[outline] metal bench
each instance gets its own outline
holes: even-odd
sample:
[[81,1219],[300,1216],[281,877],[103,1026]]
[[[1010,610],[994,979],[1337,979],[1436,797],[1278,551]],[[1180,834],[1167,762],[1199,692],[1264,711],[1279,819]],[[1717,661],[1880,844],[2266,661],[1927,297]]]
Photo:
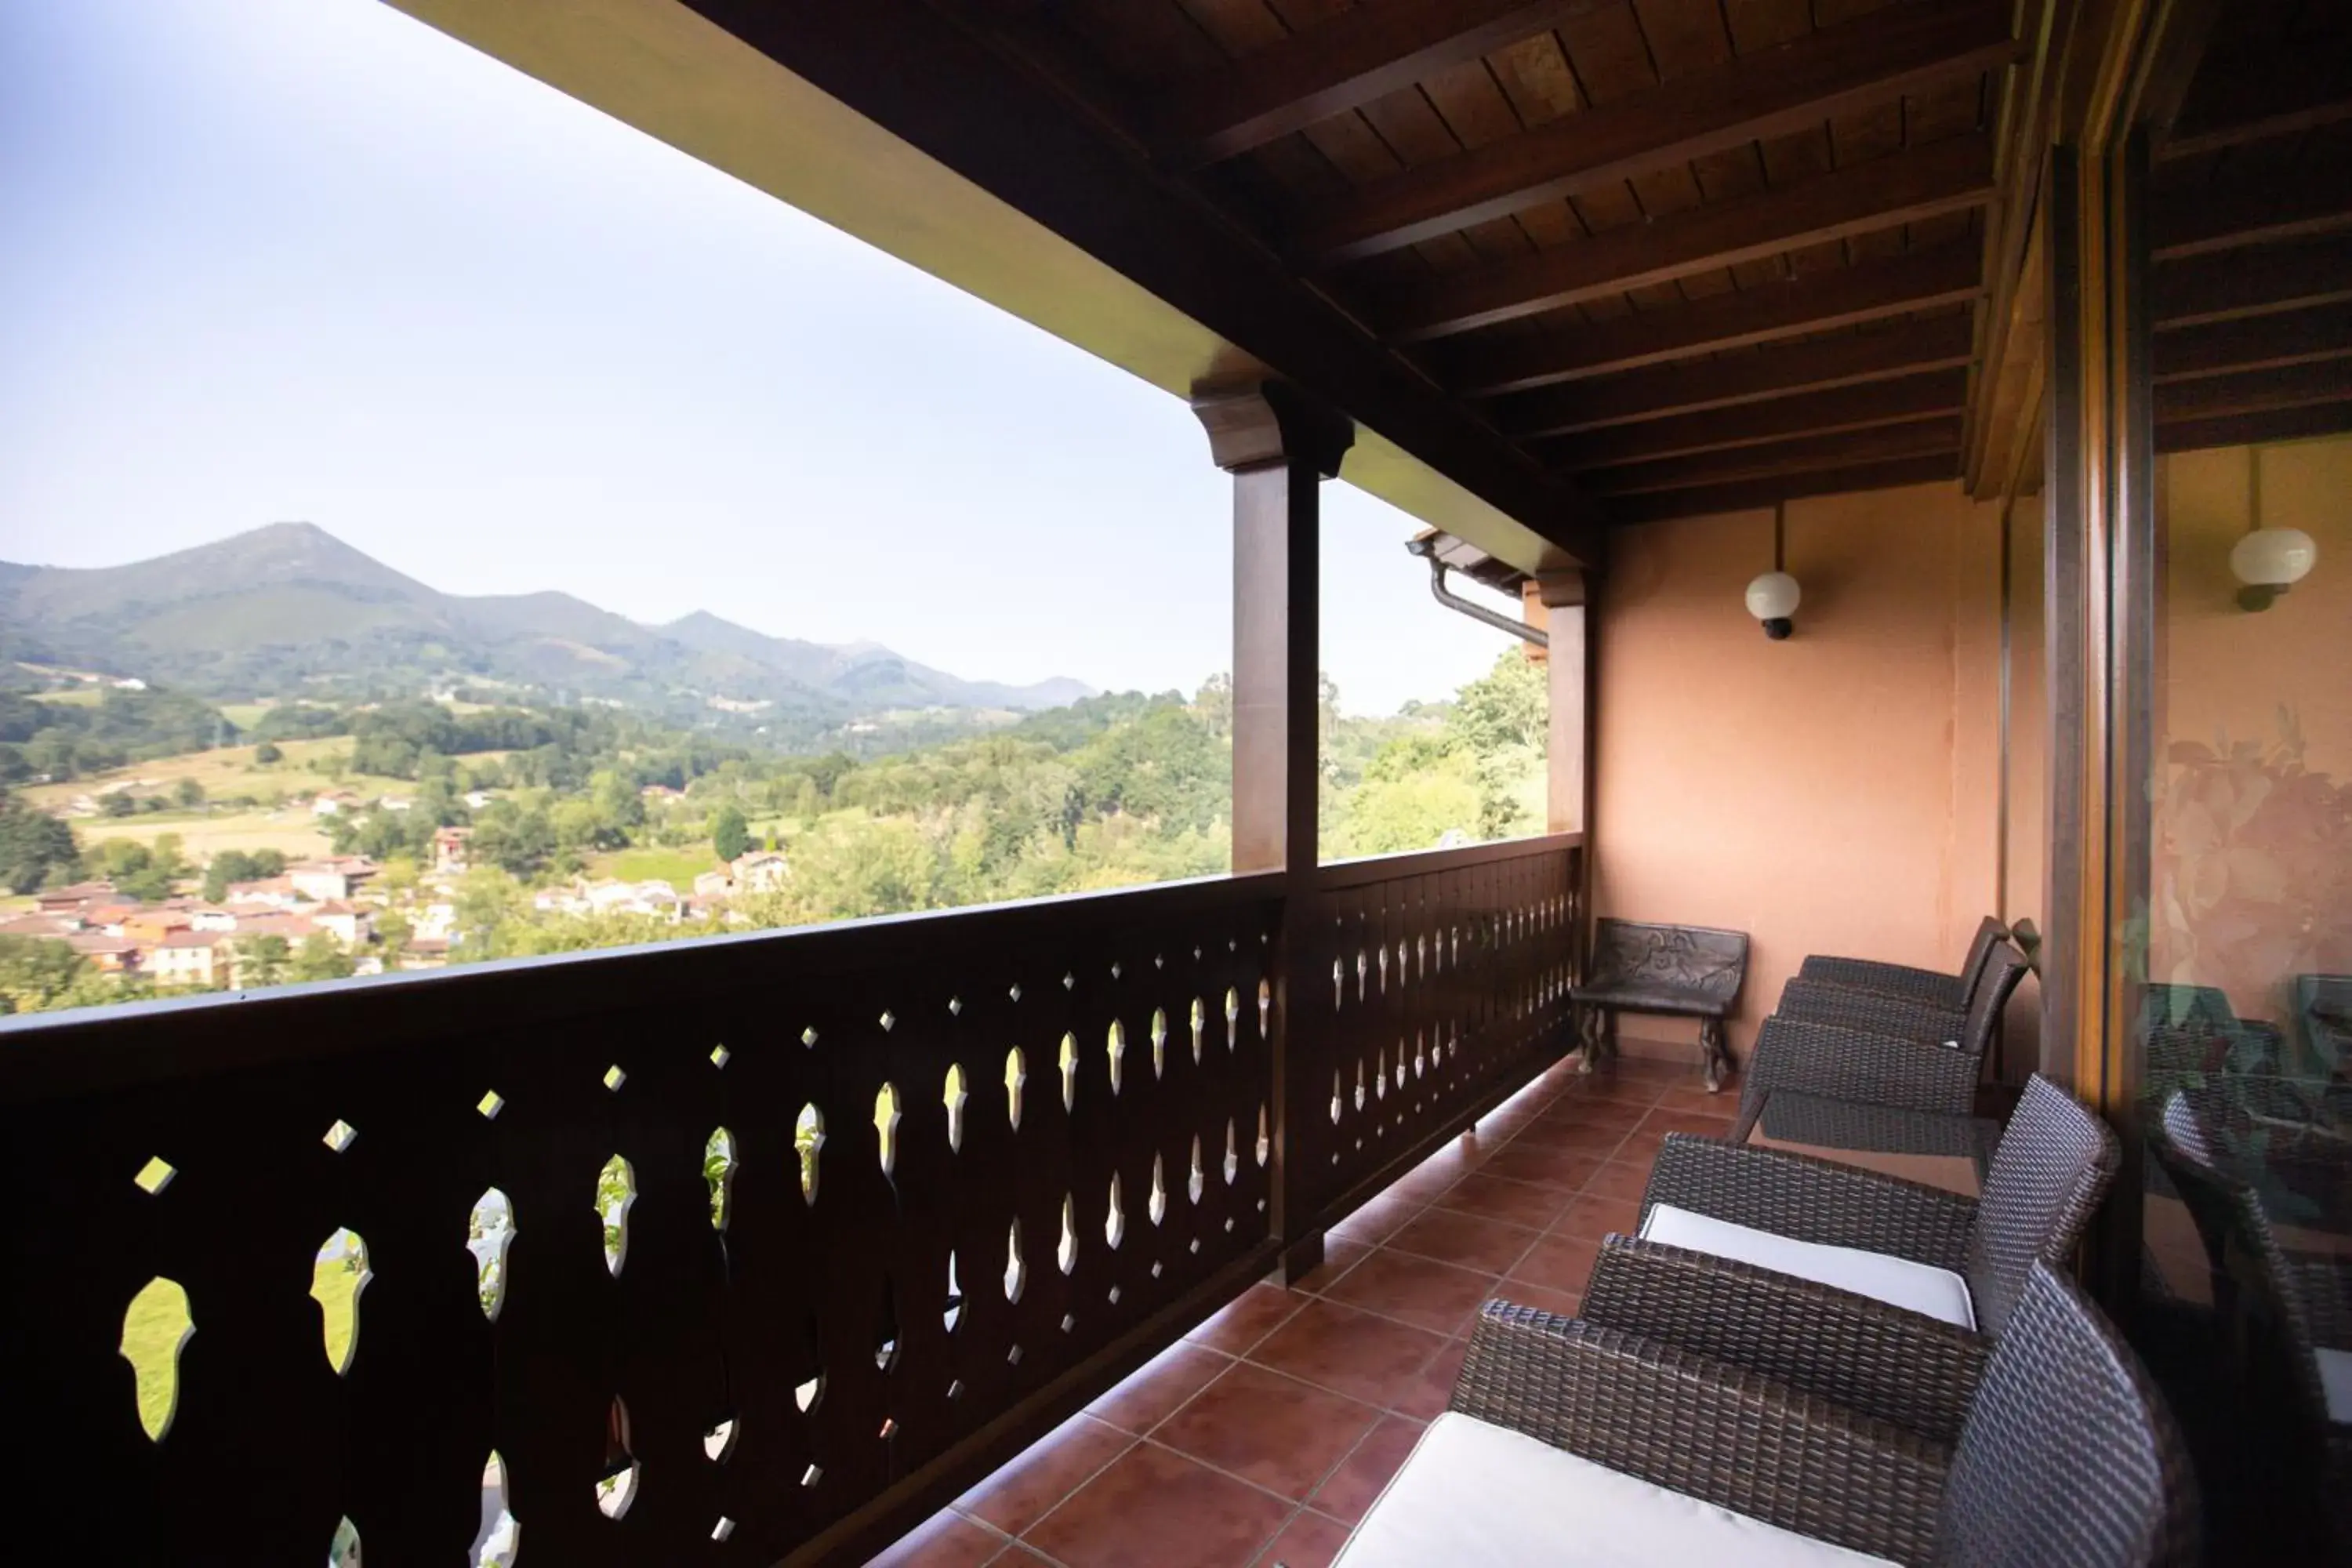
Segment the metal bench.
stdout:
[[1700,1043],[1708,1089],[1718,1090],[1731,1064],[1724,1021],[1736,1005],[1744,978],[1749,937],[1743,931],[1605,919],[1597,921],[1592,961],[1588,979],[1571,988],[1571,999],[1578,1009],[1583,1054],[1579,1070],[1589,1072],[1598,1057],[1615,1054],[1615,1016],[1622,1012],[1697,1017],[1700,1021]]

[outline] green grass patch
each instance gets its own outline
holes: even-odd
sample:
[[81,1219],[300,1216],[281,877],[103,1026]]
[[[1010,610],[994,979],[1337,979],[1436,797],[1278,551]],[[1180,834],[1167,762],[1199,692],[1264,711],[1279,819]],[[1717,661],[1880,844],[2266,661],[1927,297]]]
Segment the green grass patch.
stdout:
[[592,860],[589,873],[629,881],[667,880],[682,894],[690,892],[696,876],[718,868],[719,862],[707,850],[687,850],[660,847],[643,847],[616,851]]

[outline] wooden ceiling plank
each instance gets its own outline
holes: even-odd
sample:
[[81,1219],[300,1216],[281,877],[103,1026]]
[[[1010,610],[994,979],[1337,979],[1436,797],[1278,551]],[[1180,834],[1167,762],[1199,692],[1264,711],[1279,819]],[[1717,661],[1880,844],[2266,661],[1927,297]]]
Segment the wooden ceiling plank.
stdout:
[[1173,90],[1153,117],[1165,156],[1182,166],[1197,168],[1230,157],[1371,101],[1454,65],[1479,58],[1585,14],[1612,6],[1616,0],[1391,0],[1386,4],[1357,9],[1196,78]]
[[2158,332],[2352,300],[2352,238],[2335,238],[2260,247],[2241,253],[2217,253],[2154,268],[2151,275],[2151,305]]
[[2282,368],[2253,371],[2158,384],[2153,400],[2158,425],[2253,414],[2352,399],[2352,360],[2335,359]]
[[2265,245],[2352,228],[2352,170],[2337,160],[2326,160],[2316,167],[2307,165],[2271,179],[2233,181],[2192,192],[2168,193],[2152,209],[2150,221],[2152,258],[2158,263],[2180,260],[2253,245]]
[[1949,370],[1667,417],[1534,443],[1529,449],[1541,461],[1559,471],[1585,472],[1634,462],[1916,420],[1957,413],[1966,405],[1966,372]]
[[2252,414],[2171,421],[2156,426],[2156,449],[2167,452],[2268,443],[2352,432],[2352,399]]
[[1594,235],[1585,242],[1444,278],[1374,310],[1390,336],[1400,341],[1424,341],[1789,250],[1980,205],[1993,195],[1990,143],[1970,136],[1877,159],[1802,184]]
[[1973,358],[1972,323],[1963,316],[1948,316],[1867,332],[1849,333],[1699,362],[1675,363],[1537,390],[1503,400],[1493,412],[1496,426],[1514,439],[1573,433],[1792,394],[1890,379],[1930,370],[1964,366]]
[[1648,493],[1906,458],[1949,454],[1956,463],[1962,436],[1960,416],[1955,414],[1927,420],[1797,437],[1789,440],[1696,454],[1589,472],[1580,479],[1589,492],[1600,497]]
[[1782,500],[1902,487],[1958,478],[1958,456],[1937,455],[1895,459],[1845,468],[1735,481],[1731,483],[1622,498],[1611,503],[1607,510],[1612,523],[1634,524],[1744,510],[1763,510]]
[[2272,369],[2352,355],[2352,304],[2339,303],[2309,310],[2274,313],[2168,331],[2155,339],[2154,378],[2159,384],[2209,375]]
[[1330,265],[1379,253],[1545,201],[1580,195],[1769,138],[1794,133],[1846,110],[2002,66],[2018,53],[2004,6],[1973,6],[1960,10],[1906,6],[1902,16],[1848,24],[1762,53],[1711,66],[1535,130],[1376,181],[1301,223],[1287,247],[1305,266]]

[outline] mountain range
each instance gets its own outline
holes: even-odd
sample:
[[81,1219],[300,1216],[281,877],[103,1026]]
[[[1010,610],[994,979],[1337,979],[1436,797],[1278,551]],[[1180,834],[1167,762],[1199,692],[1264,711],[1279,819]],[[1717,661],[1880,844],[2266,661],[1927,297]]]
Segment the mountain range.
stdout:
[[310,522],[280,522],[154,559],[103,569],[68,569],[0,562],[0,659],[60,665],[178,686],[225,700],[261,700],[356,692],[403,696],[467,685],[535,700],[599,700],[747,724],[771,714],[805,725],[908,708],[1044,710],[1087,697],[1093,689],[1068,678],[1020,686],[964,679],[916,663],[876,643],[832,645],[768,636],[700,611],[663,626],[645,626],[561,592],[472,596],[446,594],[388,567]]

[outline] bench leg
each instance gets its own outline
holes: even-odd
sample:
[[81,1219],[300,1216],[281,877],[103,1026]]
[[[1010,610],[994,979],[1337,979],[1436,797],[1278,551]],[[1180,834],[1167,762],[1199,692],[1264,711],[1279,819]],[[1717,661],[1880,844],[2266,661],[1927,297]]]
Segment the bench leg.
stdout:
[[1710,1093],[1719,1092],[1732,1066],[1731,1058],[1727,1047],[1724,1021],[1718,1018],[1707,1018],[1701,1021],[1699,1031],[1706,1088]]
[[1594,1060],[1599,1049],[1599,1034],[1601,1009],[1585,1005],[1576,1011],[1578,1074],[1590,1074],[1593,1069]]

